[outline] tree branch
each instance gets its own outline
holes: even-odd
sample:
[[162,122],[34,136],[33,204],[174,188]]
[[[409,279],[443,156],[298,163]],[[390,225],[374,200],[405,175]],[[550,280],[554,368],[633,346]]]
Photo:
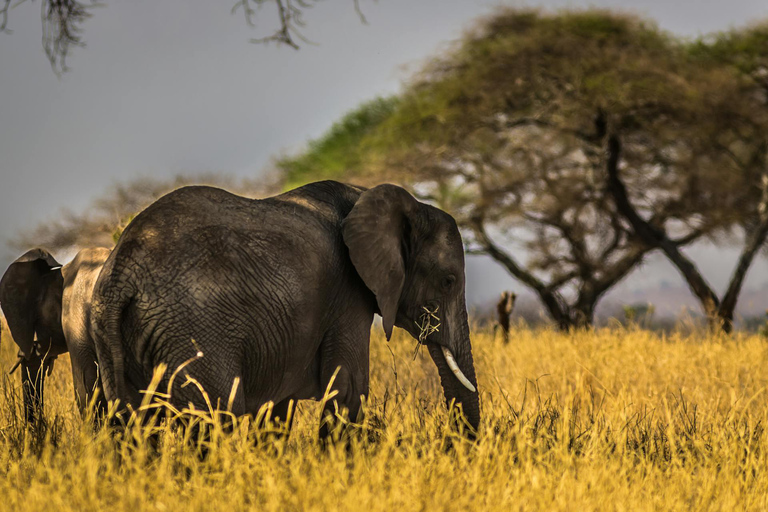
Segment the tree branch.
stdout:
[[101,5],[94,1],[87,5],[83,2],[75,0],[44,0],[41,4],[41,17],[43,37],[42,38],[44,50],[54,72],[58,75],[67,71],[66,60],[71,46],[85,46],[80,34],[82,31],[81,24],[92,16],[89,9]]
[[474,218],[472,226],[477,242],[489,256],[501,264],[516,278],[524,284],[535,291],[561,329],[568,329],[572,324],[571,320],[566,311],[563,300],[558,294],[532,274],[523,269],[512,257],[492,241],[485,229],[481,218]]
[[12,0],[2,0],[2,7],[0,7],[0,19],[3,21],[0,21],[0,32],[12,33],[7,28],[8,16],[8,12],[10,8]]
[[745,243],[718,311],[720,317],[724,322],[723,328],[727,332],[731,331],[735,309],[746,274],[751,265],[754,258],[768,238],[768,172],[762,178],[763,194],[758,210],[759,224],[747,235]]
[[[72,46],[85,46],[81,35],[83,22],[92,16],[91,9],[103,5],[99,0],[41,0],[42,43],[44,51],[54,71],[58,76],[69,69],[65,63]],[[284,44],[295,49],[300,48],[297,39],[307,44],[314,44],[303,36],[299,28],[305,26],[302,17],[304,9],[310,8],[316,0],[311,2],[304,0],[238,0],[230,10],[233,14],[242,7],[246,23],[253,28],[256,11],[251,4],[257,7],[273,1],[277,8],[279,28],[269,37],[250,39],[254,43],[262,43],[275,42],[279,45]],[[0,32],[12,33],[8,26],[9,10],[28,0],[0,0]],[[359,0],[354,0],[354,7],[362,23],[368,24],[359,6]]]
[[530,221],[554,228],[569,245],[572,258],[571,262],[579,268],[579,275],[583,278],[588,278],[591,273],[592,263],[582,237],[577,236],[573,233],[572,229],[563,219],[562,212],[558,212],[558,215],[553,217],[537,217],[523,212],[523,218]]
[[648,246],[661,248],[669,259],[679,270],[694,294],[699,300],[707,316],[712,320],[716,317],[720,302],[717,296],[692,262],[680,252],[679,247],[661,230],[653,226],[641,217],[631,203],[626,188],[620,178],[619,173],[619,163],[621,152],[621,143],[619,138],[615,133],[608,136],[606,168],[607,174],[607,188],[613,197],[618,211],[629,221],[635,232]]
[[629,274],[643,259],[647,253],[653,249],[653,247],[647,246],[639,246],[628,253],[606,272],[605,271],[600,279],[595,281],[594,290],[595,295],[594,300],[598,299],[610,288]]
[[673,244],[679,247],[685,246],[699,239],[703,235],[703,231],[699,229],[694,229],[689,233],[679,238],[672,240]]
[[555,291],[563,286],[573,279],[579,277],[579,273],[575,271],[571,271],[551,280],[549,284],[545,287],[551,291]]
[[360,20],[363,24],[367,25],[368,23],[367,19],[361,9],[359,4],[359,0],[353,0],[356,13],[357,13]]

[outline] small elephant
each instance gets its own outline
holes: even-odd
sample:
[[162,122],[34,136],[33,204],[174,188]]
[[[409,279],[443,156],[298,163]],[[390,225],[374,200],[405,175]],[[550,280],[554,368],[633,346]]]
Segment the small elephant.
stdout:
[[[479,427],[480,413],[465,300],[464,253],[460,234],[453,217],[434,207],[419,202],[403,188],[388,184],[366,189],[324,180],[263,200],[246,199],[217,188],[201,186],[183,187],[157,200],[128,225],[99,277],[93,296],[93,329],[106,398],[138,408],[158,364],[168,365],[158,390],[170,393],[170,402],[178,409],[191,405],[200,410],[231,408],[235,415],[256,414],[265,403],[274,403],[273,417],[285,420],[291,401],[322,398],[330,383],[336,395],[326,402],[320,429],[321,439],[328,437],[334,412],[346,410],[352,420],[359,419],[362,398],[368,395],[370,333],[374,314],[380,314],[387,340],[398,325],[426,346],[438,370],[446,401],[461,407],[471,432]],[[207,392],[208,403],[197,386],[183,384],[191,377]]]
[[[106,248],[82,249],[69,264],[62,266],[44,249],[30,250],[10,265],[0,281],[0,303],[12,336],[19,349],[19,359],[12,371],[21,365],[25,414],[28,422],[34,422],[42,412],[45,376],[50,374],[55,358],[64,353],[70,353],[75,396],[80,412],[84,413],[95,389],[100,387],[96,355],[91,332],[91,299],[94,285],[103,265],[110,253]],[[103,410],[103,401],[98,401],[97,408]]]

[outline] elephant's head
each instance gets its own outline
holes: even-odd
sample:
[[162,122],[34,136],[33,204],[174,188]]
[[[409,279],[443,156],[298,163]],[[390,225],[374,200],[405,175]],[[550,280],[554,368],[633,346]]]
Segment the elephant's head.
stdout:
[[0,305],[15,343],[19,346],[20,357],[17,366],[21,364],[25,414],[28,421],[34,421],[42,410],[44,377],[46,370],[50,370],[52,362],[58,354],[66,351],[61,320],[63,281],[61,266],[48,252],[42,249],[32,249],[11,264],[0,281]]
[[52,338],[63,339],[61,323],[61,313],[63,282],[61,266],[45,249],[32,249],[13,262],[8,268],[0,281],[0,303],[13,338],[22,353],[28,358],[35,352],[35,333],[47,339],[39,339],[41,344],[47,342]]
[[365,284],[375,295],[388,340],[395,325],[406,330],[416,339],[426,343],[430,354],[438,369],[447,404],[453,401],[461,407],[466,418],[476,431],[479,423],[479,404],[465,300],[464,254],[462,240],[455,221],[450,215],[436,208],[419,202],[405,190],[394,185],[384,184],[363,192],[343,224],[343,236],[353,264]]

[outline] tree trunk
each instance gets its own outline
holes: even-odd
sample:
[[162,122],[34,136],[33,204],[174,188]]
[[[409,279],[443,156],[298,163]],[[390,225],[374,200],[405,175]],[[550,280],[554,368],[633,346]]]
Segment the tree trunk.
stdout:
[[617,135],[613,134],[608,137],[607,154],[607,187],[613,198],[620,214],[626,218],[636,233],[649,245],[660,248],[671,262],[676,266],[692,292],[698,299],[707,318],[709,327],[714,330],[720,329],[727,333],[732,331],[734,313],[738,297],[742,287],[744,278],[756,254],[765,242],[768,235],[768,215],[766,211],[766,192],[760,208],[760,222],[755,230],[747,236],[745,245],[722,302],[701,274],[693,262],[680,251],[679,244],[672,240],[663,230],[653,226],[641,217],[630,202],[626,188],[620,178],[618,166],[621,152],[621,144]]
[[501,294],[501,297],[497,304],[497,325],[501,332],[502,339],[505,344],[509,342],[510,320],[516,298],[516,294],[506,291]]
[[597,298],[593,296],[580,296],[575,305],[571,309],[570,314],[574,328],[588,328],[594,326],[594,317],[597,300]]
[[733,328],[734,313],[743,283],[746,274],[758,252],[765,242],[768,235],[768,215],[764,214],[761,222],[747,238],[745,245],[729,283],[729,285],[718,309],[718,315],[722,322],[722,328],[726,333],[730,333]]

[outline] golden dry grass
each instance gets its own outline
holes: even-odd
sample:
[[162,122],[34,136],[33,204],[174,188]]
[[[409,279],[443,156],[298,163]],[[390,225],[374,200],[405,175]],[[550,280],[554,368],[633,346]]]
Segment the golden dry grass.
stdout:
[[[254,430],[244,421],[235,434],[217,438],[203,462],[173,434],[164,435],[160,451],[152,451],[143,442],[114,442],[104,430],[94,436],[75,411],[66,360],[59,362],[48,387],[47,414],[60,430],[39,454],[19,442],[24,437],[12,402],[0,403],[0,497],[2,510],[126,510],[361,510],[367,512],[421,510],[768,510],[768,436],[763,429],[768,415],[768,342],[754,335],[712,339],[704,335],[662,336],[641,330],[607,329],[569,334],[521,328],[512,333],[510,345],[502,345],[487,333],[476,331],[473,341],[482,400],[483,424],[477,444],[455,441],[453,450],[446,450],[446,414],[434,366],[425,353],[412,362],[413,341],[399,332],[389,346],[377,331],[372,340],[372,385],[365,435],[348,455],[341,447],[322,452],[316,444],[317,404],[303,403],[290,440],[253,444]],[[0,364],[8,369],[16,351],[5,338],[0,349]],[[5,396],[19,385],[17,375],[1,383]]]

